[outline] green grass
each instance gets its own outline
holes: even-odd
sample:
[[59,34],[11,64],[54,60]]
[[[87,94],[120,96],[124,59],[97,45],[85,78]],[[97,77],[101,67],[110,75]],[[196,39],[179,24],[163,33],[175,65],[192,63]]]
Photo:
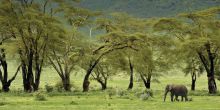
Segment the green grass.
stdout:
[[[152,82],[153,97],[145,101],[136,96],[134,91],[139,92],[138,90],[143,89],[143,83],[135,83],[133,91],[126,92],[128,93],[122,97],[120,97],[114,94],[110,99],[109,94],[109,90],[105,91],[100,91],[100,85],[93,81],[91,83],[92,88],[90,92],[86,93],[81,92],[81,89],[76,92],[60,92],[54,91],[46,94],[44,87],[47,84],[54,86],[59,79],[58,75],[51,69],[47,68],[42,75],[40,88],[42,87],[40,91],[45,97],[47,99],[43,101],[39,100],[36,100],[36,93],[24,93],[22,90],[22,84],[21,73],[17,78],[12,84],[10,93],[0,93],[0,110],[220,110],[220,95],[218,94],[215,96],[209,96],[207,93],[207,79],[205,74],[198,78],[196,85],[196,92],[190,92],[189,94],[193,101],[189,102],[170,102],[168,95],[167,101],[163,103],[163,92],[166,85],[172,83],[185,84],[189,90],[190,88],[190,76],[184,77],[184,75],[177,71],[175,72],[170,72],[170,74],[160,78],[160,83]],[[109,81],[109,87],[114,88],[119,88],[125,91],[128,85],[128,77],[116,77]],[[81,88],[84,71],[76,75],[72,74],[71,79],[75,84],[79,88]],[[217,80],[218,87],[220,87],[219,83]],[[179,73],[177,74],[173,73]]]

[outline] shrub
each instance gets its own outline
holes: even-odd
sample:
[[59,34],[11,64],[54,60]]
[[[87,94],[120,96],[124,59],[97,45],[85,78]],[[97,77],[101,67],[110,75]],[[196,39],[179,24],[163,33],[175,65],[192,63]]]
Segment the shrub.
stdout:
[[77,105],[79,104],[74,101],[72,101],[71,100],[70,105]]
[[47,92],[52,92],[54,88],[52,87],[54,86],[51,86],[47,84],[46,83],[45,88]]
[[40,92],[39,92],[35,94],[35,100],[38,101],[46,101],[47,100],[46,95]]
[[121,97],[127,95],[126,91],[121,89],[117,89],[116,92],[116,96]]
[[[62,81],[58,81],[55,86],[55,88],[58,92],[62,92],[65,91],[63,87],[63,85]],[[80,89],[72,82],[70,83],[71,91],[72,91],[76,92]]]
[[63,92],[63,85],[62,81],[58,81],[55,85],[56,90],[59,92]]
[[0,106],[3,106],[7,104],[6,102],[0,102]]
[[153,91],[149,89],[145,89],[140,92],[139,91],[135,91],[135,96],[141,99],[142,100],[147,100],[151,97],[153,97]]
[[150,96],[151,95],[145,93],[140,95],[140,99],[144,101],[144,100],[148,100]]
[[106,90],[107,93],[110,99],[112,98],[112,96],[116,94],[116,90],[112,88],[110,88]]

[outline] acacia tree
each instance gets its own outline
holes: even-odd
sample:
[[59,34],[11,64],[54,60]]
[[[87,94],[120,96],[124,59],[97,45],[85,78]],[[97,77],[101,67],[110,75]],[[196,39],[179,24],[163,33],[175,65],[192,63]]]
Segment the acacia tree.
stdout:
[[[16,38],[13,43],[17,45],[16,49],[18,50],[22,66],[22,74],[24,90],[29,92],[38,90],[40,82],[40,78],[42,71],[43,65],[45,60],[46,50],[53,45],[57,45],[52,42],[55,41],[59,38],[63,37],[65,33],[62,27],[62,23],[58,20],[57,16],[66,9],[70,7],[72,2],[70,1],[44,0],[41,2],[33,0],[21,0],[17,1],[13,0],[3,0],[5,6],[4,10],[11,14],[8,15],[10,21],[8,22],[9,28],[11,35]],[[13,27],[12,29],[9,27]]]
[[0,60],[0,64],[3,70],[3,73],[1,69],[0,70],[0,79],[2,83],[2,89],[4,92],[8,92],[10,90],[9,88],[11,84],[15,79],[20,69],[21,65],[19,65],[14,75],[9,79],[8,78],[8,64],[6,58],[6,54],[4,49],[1,49]]
[[191,78],[191,90],[194,91],[195,91],[195,88],[198,75],[199,76],[203,73],[204,69],[201,64],[196,58],[192,58],[191,61],[189,58],[187,62],[186,61],[186,66],[183,71],[184,71],[186,75],[190,74]]
[[60,77],[63,84],[63,87],[65,91],[70,91],[71,89],[70,77],[71,73],[75,68],[81,57],[82,59],[83,55],[81,47],[82,44],[81,39],[83,38],[77,38],[79,37],[83,37],[79,35],[81,34],[77,34],[77,32],[74,32],[73,35],[69,35],[61,40],[60,45],[56,45],[56,47],[50,48],[50,51],[47,56],[49,60],[49,61],[52,66],[56,71]]
[[50,53],[48,56],[48,58],[53,67],[57,72],[60,77],[63,84],[64,90],[69,91],[70,91],[71,87],[70,80],[70,75],[76,65],[78,65],[79,61],[83,56],[83,48],[87,46],[83,46],[88,42],[83,42],[84,39],[86,41],[80,32],[80,29],[78,28],[84,27],[90,24],[91,20],[90,18],[96,16],[100,14],[97,12],[91,12],[88,10],[82,8],[76,7],[71,6],[66,4],[64,8],[59,8],[60,11],[61,9],[67,22],[68,27],[72,29],[68,30],[71,32],[65,32],[65,36],[59,40],[57,40],[57,44],[60,44],[58,45],[51,45],[50,49]]
[[144,84],[147,89],[150,89],[150,86],[152,74],[152,70],[154,69],[154,65],[152,59],[153,61],[152,56],[153,58],[152,54],[151,50],[150,50],[145,47],[145,49],[143,49],[137,53],[137,57],[136,55],[134,62],[135,60],[135,69],[139,74]]
[[[118,27],[116,22],[114,22],[114,20],[106,18],[100,18],[102,19],[97,19],[96,25],[97,23],[97,25],[96,29],[104,30],[105,32],[100,38],[101,43],[98,44],[102,46],[98,46],[93,52],[90,52],[88,64],[90,66],[86,69],[87,71],[87,72],[84,78],[83,87],[83,91],[88,91],[90,82],[89,83],[89,78],[92,72],[95,67],[103,57],[114,51],[118,50],[122,50],[128,48],[135,50],[134,46],[133,44],[138,40],[137,37],[140,34],[134,33],[130,33],[128,34],[119,29],[121,28],[119,27]],[[91,55],[92,54],[94,55]]]
[[[98,25],[97,29],[102,29],[106,31],[106,33],[113,32],[123,33],[128,35],[128,36],[133,34],[134,35],[138,33],[143,34],[145,33],[148,26],[146,20],[144,19],[134,17],[125,13],[112,13],[111,16],[113,18],[99,18],[97,21],[97,25]],[[119,62],[124,64],[118,65],[122,70],[127,72],[128,74],[129,72],[130,78],[128,88],[128,89],[132,89],[133,88],[134,74],[133,54],[136,52],[132,50],[134,49],[125,48],[125,49],[120,50],[121,56],[121,58],[119,58],[122,62]],[[108,42],[112,40],[114,38],[112,37],[105,37],[103,41]],[[115,38],[115,41],[125,40],[124,39],[122,34],[121,37],[119,37]],[[123,62],[125,62],[127,63],[123,63]]]
[[[92,47],[89,44],[88,50],[90,50],[90,51],[87,51],[85,59],[87,60],[88,64],[86,68],[86,74],[84,78],[83,87],[83,91],[85,92],[89,90],[89,86],[90,82],[89,83],[89,78],[92,72],[102,58],[103,58],[107,55],[115,51],[120,50],[127,48],[130,48],[136,50],[134,46],[137,40],[135,35],[126,35],[125,33],[121,32],[110,32],[102,36],[102,41],[105,41],[104,44],[100,44],[102,45],[97,47],[99,48]],[[92,48],[96,50],[92,51],[91,52],[91,47]],[[118,38],[122,38],[122,37],[124,38],[119,40]]]
[[166,30],[167,34],[169,34],[178,38],[179,40],[178,42],[184,46],[186,47],[184,48],[189,50],[185,52],[193,52],[190,54],[196,55],[196,56],[202,64],[206,71],[208,79],[208,89],[210,94],[214,94],[217,90],[217,86],[215,80],[215,74],[216,66],[215,66],[219,49],[219,20],[218,16],[219,12],[219,8],[213,8],[209,9],[192,13],[185,14],[181,14],[180,17],[185,18],[181,20],[173,18],[171,19],[163,19],[159,20],[159,22],[155,24],[156,29]]
[[105,90],[107,87],[107,82],[109,78],[115,75],[118,69],[116,68],[119,68],[115,65],[115,61],[114,56],[116,55],[110,54],[108,55],[99,62],[95,68],[93,73],[90,75],[92,75],[92,79],[96,80],[99,84],[100,82],[100,84],[102,88],[102,90]]
[[13,13],[8,10],[11,10],[7,7],[9,7],[9,3],[6,1],[1,1],[0,10],[0,46],[1,44],[0,53],[0,65],[2,68],[0,70],[0,78],[2,85],[2,89],[4,92],[8,92],[10,90],[9,88],[12,82],[13,81],[14,81],[20,69],[20,66],[18,66],[17,70],[13,76],[9,79],[8,78],[8,65],[6,57],[6,44],[9,40],[10,41],[15,38],[13,31],[13,26],[10,24],[13,19],[14,21],[14,19],[10,17]]

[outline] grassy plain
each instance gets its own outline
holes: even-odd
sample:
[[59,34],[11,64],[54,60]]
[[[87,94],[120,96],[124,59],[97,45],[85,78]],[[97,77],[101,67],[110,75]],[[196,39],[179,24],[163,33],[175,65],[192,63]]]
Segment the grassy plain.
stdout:
[[[122,97],[115,95],[109,98],[109,90],[105,91],[100,91],[99,88],[100,87],[96,82],[92,81],[91,84],[91,91],[87,93],[81,92],[81,88],[83,76],[84,72],[80,72],[76,75],[72,73],[72,80],[78,89],[77,91],[73,92],[59,92],[55,91],[48,94],[43,87],[47,84],[53,86],[58,82],[59,78],[55,71],[49,68],[48,67],[42,75],[41,84],[41,88],[40,93],[46,97],[46,101],[38,101],[35,99],[37,93],[26,93],[22,92],[22,83],[21,74],[19,74],[17,78],[13,83],[11,87],[11,91],[8,93],[0,93],[0,110],[220,110],[220,97],[219,93],[215,96],[211,96],[207,94],[207,80],[205,74],[199,77],[196,83],[196,92],[191,92],[190,90],[189,96],[194,100],[190,102],[170,102],[169,96],[167,97],[167,101],[163,103],[163,97],[164,87],[168,84],[172,83],[179,84],[185,84],[189,90],[191,81],[190,76],[185,76],[181,73],[177,71],[170,72],[169,75],[164,76],[159,78],[160,82],[161,83],[153,82],[151,87],[153,92],[153,98],[148,98],[150,99],[144,101],[135,95],[135,92],[139,92],[143,88],[142,83],[135,83],[134,90],[125,92],[127,93]],[[111,79],[108,84],[110,88],[118,89],[126,91],[128,84],[128,77],[117,76],[119,77]],[[8,71],[13,73],[14,68]],[[220,87],[219,82],[217,80],[218,87]]]

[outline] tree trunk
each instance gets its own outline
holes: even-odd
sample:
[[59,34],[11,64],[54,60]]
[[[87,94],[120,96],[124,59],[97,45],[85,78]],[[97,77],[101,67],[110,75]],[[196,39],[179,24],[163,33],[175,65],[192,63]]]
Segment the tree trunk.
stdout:
[[1,65],[3,69],[3,73],[4,75],[2,81],[2,88],[3,92],[8,92],[9,91],[9,87],[10,85],[8,83],[8,77],[7,64],[5,56],[4,49],[1,50],[2,54],[1,58],[0,62],[1,60]]
[[146,87],[148,89],[150,89],[151,85],[151,76],[150,74],[147,78]]
[[86,74],[84,78],[83,85],[83,92],[85,92],[89,91],[89,87],[90,83],[89,81],[89,77],[92,71],[92,70],[89,69]]
[[195,73],[192,74],[192,79],[191,90],[194,91],[195,91],[195,89],[196,77],[197,77]]
[[102,90],[106,90],[107,88],[107,87],[106,83],[101,83],[102,89]]
[[208,85],[209,93],[211,94],[215,94],[217,92],[217,88],[214,76],[209,76],[208,79]]
[[133,87],[133,66],[130,60],[130,59],[129,57],[129,61],[130,73],[130,82],[128,88],[128,90],[131,90]]
[[0,61],[3,71],[3,75],[1,69],[0,71],[0,79],[2,83],[2,90],[3,92],[7,92],[11,89],[9,88],[12,82],[16,78],[17,74],[20,69],[20,65],[17,69],[17,70],[14,75],[11,79],[8,79],[8,68],[6,59],[6,55],[4,49],[1,49]]
[[106,79],[103,83],[103,81],[99,79],[97,79],[97,82],[101,84],[102,90],[105,90],[107,87],[107,81]]
[[214,64],[215,56],[211,51],[210,44],[209,42],[206,46],[209,59],[210,63],[210,73],[209,71],[207,77],[208,75],[208,85],[209,93],[211,94],[215,94],[217,91],[217,86],[215,80],[215,76],[214,78],[215,70],[214,72],[215,68],[215,62]]
[[93,70],[98,63],[101,58],[100,56],[96,61],[92,64],[91,65],[88,69],[84,78],[83,85],[83,92],[85,92],[89,91],[89,87],[90,83],[89,78]]
[[2,84],[2,88],[3,92],[9,92],[10,88],[9,90],[9,86],[6,82],[5,84]]
[[202,52],[198,52],[199,57],[204,66],[207,73],[208,81],[208,89],[210,94],[215,94],[217,91],[217,86],[215,80],[215,76],[214,78],[215,70],[214,72],[215,68],[215,62],[214,62],[216,58],[215,53],[212,53],[211,50],[211,45],[209,42],[205,45],[206,49],[206,50],[208,54],[208,59],[204,56]]
[[195,84],[196,80],[192,80],[191,90],[194,91],[195,91]]
[[28,85],[27,82],[28,84],[27,79],[27,70],[25,62],[22,60],[22,75],[23,83],[23,87],[25,92],[28,92],[29,89],[27,85]]
[[35,82],[33,87],[35,92],[36,91],[39,89],[40,79],[41,72],[40,67],[39,61],[39,57],[38,53],[35,53]]
[[151,75],[148,76],[146,80],[145,77],[145,75],[144,77],[141,73],[140,75],[142,80],[144,84],[147,89],[150,89],[151,79]]
[[69,74],[68,76],[66,73],[66,77],[65,75],[64,79],[62,79],[63,87],[65,91],[71,91],[71,87]]
[[27,75],[27,86],[28,92],[32,92],[33,90],[33,86],[34,82],[32,81],[34,81],[33,76],[33,69],[32,71],[33,63],[33,55],[34,57],[33,51],[31,48],[28,55],[28,63],[27,67],[28,65],[27,70],[28,68]]

